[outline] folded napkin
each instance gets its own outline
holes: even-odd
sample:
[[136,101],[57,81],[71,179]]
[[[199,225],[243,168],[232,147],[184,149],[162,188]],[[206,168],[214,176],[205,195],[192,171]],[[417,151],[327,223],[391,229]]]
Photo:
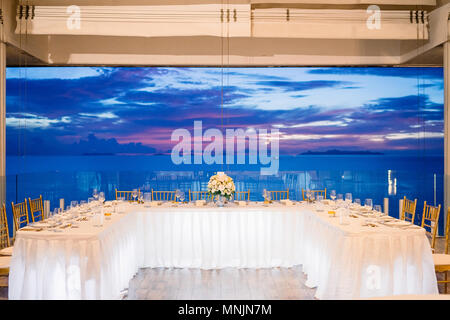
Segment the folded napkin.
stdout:
[[158,201],[151,201],[150,204],[151,207],[155,207],[160,205],[161,203]]
[[204,206],[206,203],[206,201],[204,200],[196,200],[195,203],[196,206]]
[[293,201],[292,201],[288,199],[282,199],[284,200],[280,200],[280,204],[281,203],[285,205],[289,206],[294,204]]

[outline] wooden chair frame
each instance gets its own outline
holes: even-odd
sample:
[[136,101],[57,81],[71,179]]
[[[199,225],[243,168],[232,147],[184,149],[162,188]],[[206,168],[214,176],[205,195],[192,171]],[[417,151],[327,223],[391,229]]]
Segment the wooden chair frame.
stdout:
[[122,197],[122,195],[125,199],[125,201],[133,202],[137,202],[139,201],[139,197],[141,193],[140,188],[136,190],[138,190],[138,193],[136,198],[134,201],[132,195],[133,191],[120,191],[116,189],[115,190],[115,199],[118,200],[118,197]]
[[[444,284],[444,288],[446,294],[447,293],[448,285],[449,283],[450,285],[450,281],[448,278],[448,274],[450,271],[450,265],[444,265],[435,265],[435,272],[438,273],[444,273],[444,280],[437,280],[438,285],[439,283]],[[449,249],[450,251],[450,235],[449,237],[450,229],[450,207],[447,211],[447,215],[445,231],[445,249],[444,254],[448,255],[450,254]]]
[[24,202],[16,204],[15,205],[13,201],[11,204],[12,204],[12,208],[14,221],[14,230],[16,231],[25,226],[29,224],[28,207],[27,203],[27,199],[25,197]]
[[271,201],[277,201],[287,199],[289,199],[289,189],[288,189],[284,191],[268,191],[266,192],[270,193],[271,199]]
[[[425,230],[428,232],[425,227],[431,228],[429,233],[430,233],[432,238],[431,243],[431,248],[435,250],[436,235],[438,227],[439,216],[441,205],[437,207],[432,206],[426,204],[426,201],[424,201],[424,205],[423,210],[421,227],[426,229]],[[426,222],[429,221],[429,224]]]
[[152,189],[151,191],[152,197],[152,201],[169,201],[176,202],[177,200],[177,199],[175,195],[175,191],[156,191]]
[[189,202],[195,201],[198,200],[209,200],[213,199],[213,195],[212,197],[208,192],[209,191],[191,191],[189,188]]
[[235,200],[238,201],[250,201],[250,190],[246,190],[248,191],[236,191],[234,197]]
[[[38,221],[40,221],[36,219],[40,218],[42,220],[44,220],[44,208],[43,204],[42,195],[40,195],[40,197],[36,199],[34,199],[28,198],[30,208],[30,212],[32,220],[32,222]],[[41,214],[35,214],[39,212]]]
[[6,209],[4,202],[0,208],[0,249],[6,248],[11,246],[11,244],[9,234],[8,224],[6,210]]
[[[323,189],[325,190],[310,190],[310,192],[314,193],[315,197],[316,199],[317,197],[317,195],[322,195],[326,200],[326,188]],[[306,201],[306,191],[308,190],[304,190],[302,187],[302,197],[303,201]]]
[[401,216],[401,220],[409,221],[410,222],[414,224],[415,220],[415,216],[417,204],[417,198],[413,201],[408,199],[404,195],[403,202]]

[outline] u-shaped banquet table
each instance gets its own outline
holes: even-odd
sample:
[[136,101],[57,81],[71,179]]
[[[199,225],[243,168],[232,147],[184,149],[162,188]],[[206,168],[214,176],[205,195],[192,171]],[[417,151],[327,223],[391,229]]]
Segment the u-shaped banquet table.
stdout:
[[[430,245],[423,228],[415,227],[398,227],[381,224],[364,225],[366,220],[363,216],[355,215],[346,218],[345,224],[338,218],[329,216],[327,207],[319,209],[314,204],[296,203],[292,205],[274,204],[267,205],[251,202],[246,206],[231,205],[224,207],[167,204],[149,207],[137,204],[121,203],[102,226],[96,226],[93,218],[87,219],[98,207],[81,214],[77,220],[86,220],[49,229],[44,224],[17,231],[10,268],[9,285],[9,299],[117,299],[140,268],[153,268],[157,267],[214,269],[219,268],[264,268],[301,266],[307,277],[306,286],[317,288],[315,297],[319,299],[352,299],[403,294],[439,294]],[[113,211],[109,204],[102,210]]]

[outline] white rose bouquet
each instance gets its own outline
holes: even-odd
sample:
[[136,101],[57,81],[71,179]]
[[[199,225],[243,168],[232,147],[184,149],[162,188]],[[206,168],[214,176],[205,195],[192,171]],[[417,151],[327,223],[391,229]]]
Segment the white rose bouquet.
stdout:
[[211,195],[217,195],[222,196],[229,200],[231,197],[235,192],[235,186],[232,178],[223,173],[219,173],[217,174],[212,176],[209,181],[207,186],[208,192]]

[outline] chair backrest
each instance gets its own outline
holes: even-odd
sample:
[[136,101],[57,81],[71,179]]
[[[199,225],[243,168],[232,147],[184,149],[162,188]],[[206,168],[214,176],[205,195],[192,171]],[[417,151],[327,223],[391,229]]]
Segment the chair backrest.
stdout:
[[139,197],[141,193],[140,188],[138,189],[137,190],[137,196],[134,200],[133,197],[133,191],[120,191],[116,189],[115,190],[116,195],[116,199],[117,201],[119,197],[124,197],[125,201],[136,202],[138,202]]
[[10,246],[10,242],[8,225],[5,205],[4,202],[0,208],[0,249],[2,249]]
[[447,213],[446,221],[445,236],[445,254],[450,254],[450,234],[449,236],[450,230],[450,208],[448,208]]
[[409,221],[414,224],[416,209],[417,203],[417,199],[413,200],[415,201],[409,200],[405,197],[407,196],[404,196],[402,209],[401,218],[402,220]]
[[32,222],[43,220],[44,220],[44,210],[43,206],[42,195],[40,195],[40,197],[36,199],[32,199],[30,198],[28,199],[29,203],[31,216],[32,218]]
[[12,202],[12,207],[14,222],[14,226],[16,231],[25,226],[28,225],[29,221],[28,212],[27,200],[25,199],[23,203],[14,204],[14,202]]
[[289,189],[288,189],[284,191],[268,191],[266,192],[270,193],[271,200],[276,200],[274,201],[280,200],[289,199]]
[[[430,233],[432,239],[431,242],[431,246],[433,249],[435,248],[436,236],[438,226],[439,214],[441,206],[440,204],[438,207],[427,205],[425,200],[423,210],[421,227],[426,229],[425,230],[429,233]],[[428,227],[430,230],[429,232],[427,229]]]
[[[326,200],[326,188],[323,189],[325,190],[310,190],[310,192],[314,194],[316,200],[318,195],[322,195],[324,200],[325,198]],[[302,198],[304,201],[307,200],[306,197],[307,190],[304,190],[302,187]]]
[[176,201],[175,192],[176,191],[156,191],[152,189],[152,201]]
[[236,191],[234,197],[235,200],[238,201],[250,201],[250,190],[246,191]]
[[189,188],[189,200],[190,202],[198,200],[209,200],[213,198],[208,192],[209,191],[191,191]]

